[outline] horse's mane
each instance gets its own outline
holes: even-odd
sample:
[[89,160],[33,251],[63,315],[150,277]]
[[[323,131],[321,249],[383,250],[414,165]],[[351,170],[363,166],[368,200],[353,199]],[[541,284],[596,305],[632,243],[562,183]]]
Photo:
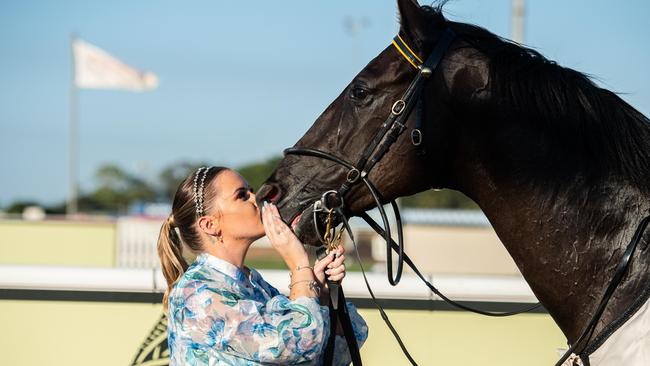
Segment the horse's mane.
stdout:
[[[474,25],[445,21],[461,38],[485,55],[490,64],[489,104],[499,117],[494,123],[508,124],[511,131],[515,131],[508,139],[522,139],[521,144],[536,143],[538,147],[543,147],[531,161],[519,161],[523,164],[543,161],[548,166],[510,167],[517,169],[534,169],[537,174],[555,174],[557,179],[566,181],[567,174],[590,180],[599,180],[612,177],[626,181],[646,192],[650,189],[650,120],[611,91],[598,87],[586,74],[561,66],[546,58],[536,51],[495,35],[484,29]],[[432,19],[441,19],[443,2],[435,7],[423,7]],[[499,141],[510,146],[519,142],[513,141]],[[522,135],[523,123],[528,133]]]

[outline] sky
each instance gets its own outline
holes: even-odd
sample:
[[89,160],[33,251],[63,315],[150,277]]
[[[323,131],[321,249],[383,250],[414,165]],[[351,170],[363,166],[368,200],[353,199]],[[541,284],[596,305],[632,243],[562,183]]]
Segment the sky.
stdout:
[[[73,33],[134,67],[156,73],[160,80],[159,88],[148,92],[81,90],[79,94],[79,180],[82,190],[91,190],[94,184],[93,174],[101,164],[113,163],[152,182],[163,167],[178,161],[202,161],[234,167],[279,155],[284,148],[293,145],[362,67],[389,44],[398,28],[396,1],[221,1],[117,0],[97,2],[74,0],[46,0],[0,1],[0,208],[19,200],[33,200],[46,204],[60,203],[67,197],[71,61],[70,38]],[[642,0],[614,1],[590,0],[526,0],[525,44],[560,64],[590,74],[598,84],[617,93],[646,116],[650,115],[650,31],[647,20],[650,16],[650,2]],[[501,36],[510,37],[510,0],[451,0],[444,9],[448,19],[480,25]],[[345,24],[356,24],[354,31]]]

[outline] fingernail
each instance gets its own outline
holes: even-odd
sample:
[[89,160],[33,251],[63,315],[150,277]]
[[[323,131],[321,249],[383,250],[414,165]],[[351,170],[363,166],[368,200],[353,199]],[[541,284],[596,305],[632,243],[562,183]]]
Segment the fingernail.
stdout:
[[326,270],[325,272],[326,274],[330,274],[330,270]]

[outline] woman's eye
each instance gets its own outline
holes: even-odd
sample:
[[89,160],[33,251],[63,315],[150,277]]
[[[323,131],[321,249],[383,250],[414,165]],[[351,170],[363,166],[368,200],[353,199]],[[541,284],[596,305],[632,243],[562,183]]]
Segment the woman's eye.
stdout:
[[361,87],[353,87],[350,92],[350,94],[351,98],[358,101],[362,101],[368,96],[369,92],[365,89]]

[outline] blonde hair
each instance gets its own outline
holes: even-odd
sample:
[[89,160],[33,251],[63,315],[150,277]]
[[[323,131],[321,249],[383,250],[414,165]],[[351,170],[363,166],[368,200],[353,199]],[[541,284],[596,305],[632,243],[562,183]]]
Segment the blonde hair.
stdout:
[[[203,250],[200,234],[195,225],[199,217],[195,198],[195,172],[186,178],[179,186],[175,194],[172,205],[172,212],[168,218],[162,225],[158,239],[157,248],[163,274],[167,283],[167,288],[163,297],[163,311],[168,312],[169,297],[173,286],[178,282],[189,266],[187,259],[193,254],[197,254]],[[205,189],[203,193],[202,201],[205,212],[209,211],[214,205],[215,194],[213,189]],[[219,173],[228,169],[223,167],[212,167],[205,175],[205,186],[209,186]],[[185,248],[193,253],[184,253]]]

